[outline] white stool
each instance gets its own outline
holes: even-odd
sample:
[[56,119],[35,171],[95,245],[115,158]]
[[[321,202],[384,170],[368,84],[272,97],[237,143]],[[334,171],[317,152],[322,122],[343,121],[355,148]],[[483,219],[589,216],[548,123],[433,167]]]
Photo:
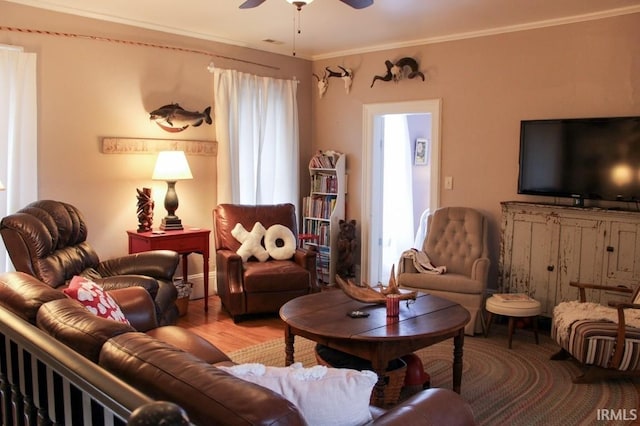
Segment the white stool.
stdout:
[[541,306],[540,302],[534,299],[518,301],[513,300],[509,301],[502,300],[497,297],[493,296],[486,300],[486,309],[488,313],[488,322],[485,335],[487,338],[494,314],[500,315],[508,317],[508,348],[512,349],[512,338],[515,326],[515,318],[531,318],[536,344],[539,344],[537,318],[541,311]]

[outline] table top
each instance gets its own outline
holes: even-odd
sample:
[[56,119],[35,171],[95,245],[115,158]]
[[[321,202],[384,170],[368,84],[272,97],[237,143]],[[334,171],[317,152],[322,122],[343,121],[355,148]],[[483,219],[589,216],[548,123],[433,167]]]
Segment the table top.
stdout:
[[159,229],[155,229],[151,231],[142,232],[138,232],[135,230],[128,230],[127,233],[132,236],[140,236],[146,238],[159,238],[163,237],[170,236],[197,234],[207,234],[211,232],[211,230],[204,228],[193,227],[189,227],[185,226],[183,230],[168,230],[162,231]]
[[[319,336],[342,339],[370,341],[382,340],[386,342],[395,341],[405,341],[412,338],[436,337],[450,335],[465,326],[470,320],[470,313],[457,303],[430,294],[420,293],[414,302],[401,301],[399,317],[386,317],[386,306],[382,304],[366,304],[350,298],[342,290],[334,290],[298,297],[286,303],[280,310],[280,316],[290,327]],[[363,311],[371,314],[365,318],[351,318],[346,314],[355,310]]]

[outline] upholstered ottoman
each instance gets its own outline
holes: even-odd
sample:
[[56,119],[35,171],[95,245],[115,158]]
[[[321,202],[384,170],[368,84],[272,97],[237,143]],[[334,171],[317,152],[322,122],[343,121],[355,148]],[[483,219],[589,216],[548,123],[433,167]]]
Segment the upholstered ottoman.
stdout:
[[487,299],[485,307],[488,313],[488,322],[485,336],[488,336],[489,331],[493,318],[494,314],[508,317],[508,348],[512,349],[512,339],[515,327],[515,318],[531,318],[532,322],[532,326],[535,337],[536,344],[539,344],[537,328],[537,318],[541,311],[541,306],[540,302],[525,295],[519,294],[495,294]]

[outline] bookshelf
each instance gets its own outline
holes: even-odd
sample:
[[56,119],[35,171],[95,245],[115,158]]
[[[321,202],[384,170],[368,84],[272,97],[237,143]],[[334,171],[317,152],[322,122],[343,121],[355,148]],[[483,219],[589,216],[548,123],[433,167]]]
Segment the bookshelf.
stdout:
[[344,219],[345,211],[346,178],[345,171],[345,154],[330,152],[316,154],[309,162],[310,184],[310,192],[303,200],[303,232],[306,236],[305,245],[315,245],[317,249],[317,273],[319,282],[324,285],[331,285],[335,283],[335,278],[337,255],[337,238],[339,231],[339,220]]

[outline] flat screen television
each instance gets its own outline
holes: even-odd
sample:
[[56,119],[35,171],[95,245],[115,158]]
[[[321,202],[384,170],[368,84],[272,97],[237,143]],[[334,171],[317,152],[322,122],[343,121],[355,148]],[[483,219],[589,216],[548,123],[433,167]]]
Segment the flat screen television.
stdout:
[[574,198],[574,205],[583,205],[584,199],[612,201],[640,202],[640,117],[608,117],[600,118],[530,120],[521,121],[518,193],[546,196]]

